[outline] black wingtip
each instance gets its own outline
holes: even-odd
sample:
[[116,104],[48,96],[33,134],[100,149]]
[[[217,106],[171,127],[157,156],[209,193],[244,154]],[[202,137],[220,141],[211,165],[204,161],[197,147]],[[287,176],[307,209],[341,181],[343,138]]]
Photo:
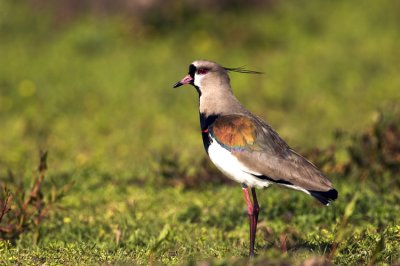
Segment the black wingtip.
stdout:
[[336,200],[338,196],[338,194],[337,190],[333,189],[328,190],[330,191],[313,191],[309,190],[309,193],[324,205],[329,205],[330,202]]

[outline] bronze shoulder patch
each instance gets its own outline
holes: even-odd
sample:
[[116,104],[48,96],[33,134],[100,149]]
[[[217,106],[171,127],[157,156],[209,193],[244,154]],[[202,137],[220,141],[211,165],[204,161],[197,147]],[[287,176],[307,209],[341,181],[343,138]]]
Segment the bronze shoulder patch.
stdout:
[[218,142],[229,148],[240,148],[254,143],[256,135],[255,133],[256,129],[254,122],[250,119],[244,116],[236,115],[230,115],[228,116],[222,116],[216,120],[212,127],[212,135],[216,138]]

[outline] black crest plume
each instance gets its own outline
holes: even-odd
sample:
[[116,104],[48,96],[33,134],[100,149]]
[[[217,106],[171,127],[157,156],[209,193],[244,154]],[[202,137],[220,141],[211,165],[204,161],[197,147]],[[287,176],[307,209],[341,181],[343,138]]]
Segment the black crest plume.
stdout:
[[228,71],[241,73],[250,74],[265,74],[262,72],[256,71],[245,69],[245,67],[243,66],[241,67],[233,68],[223,67],[224,69]]

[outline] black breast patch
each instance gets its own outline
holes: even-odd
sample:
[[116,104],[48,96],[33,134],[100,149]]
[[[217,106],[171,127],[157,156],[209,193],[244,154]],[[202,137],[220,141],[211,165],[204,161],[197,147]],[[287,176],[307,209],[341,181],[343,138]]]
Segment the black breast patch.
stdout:
[[211,142],[211,139],[208,132],[209,128],[215,121],[219,116],[217,115],[207,115],[203,113],[200,113],[200,124],[202,135],[202,136],[204,147],[207,153],[208,153],[208,149]]

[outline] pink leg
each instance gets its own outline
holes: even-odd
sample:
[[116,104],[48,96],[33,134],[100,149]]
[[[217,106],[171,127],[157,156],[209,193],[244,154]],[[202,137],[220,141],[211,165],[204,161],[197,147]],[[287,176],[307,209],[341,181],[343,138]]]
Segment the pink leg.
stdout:
[[[254,231],[254,235],[256,234],[256,231],[258,222],[259,208],[260,210],[256,194],[255,188],[251,188],[253,200],[253,215]],[[255,240],[255,236],[254,236],[254,237]]]
[[258,218],[259,208],[258,202],[256,196],[255,189],[253,188],[251,189],[253,198],[254,205],[251,201],[250,196],[248,189],[249,188],[243,188],[243,191],[247,205],[248,209],[248,213],[250,225],[250,254],[249,252],[250,257],[254,257],[254,248]]

